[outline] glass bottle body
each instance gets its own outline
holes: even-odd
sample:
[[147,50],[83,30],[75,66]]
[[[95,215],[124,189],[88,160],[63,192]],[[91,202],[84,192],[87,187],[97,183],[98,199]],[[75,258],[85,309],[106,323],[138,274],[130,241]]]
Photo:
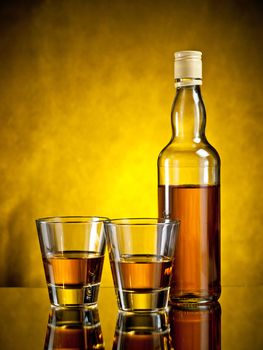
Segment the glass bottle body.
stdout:
[[173,135],[171,141],[161,152],[158,159],[158,199],[159,217],[170,219],[177,219],[181,220],[180,231],[176,248],[170,295],[171,301],[204,302],[218,299],[221,293],[220,274],[220,159],[218,153],[208,142],[205,136],[205,108],[203,103],[199,85],[191,84],[178,87],[172,111],[172,123]]

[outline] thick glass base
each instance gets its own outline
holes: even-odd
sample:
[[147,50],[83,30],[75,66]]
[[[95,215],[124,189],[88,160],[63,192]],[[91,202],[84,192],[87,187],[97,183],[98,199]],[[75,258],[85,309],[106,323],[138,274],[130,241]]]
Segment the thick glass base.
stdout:
[[97,303],[100,283],[86,286],[58,285],[49,284],[48,287],[50,301],[52,305],[56,306],[60,306],[73,307],[87,305],[92,305]]
[[211,291],[199,291],[190,293],[188,292],[179,292],[171,294],[170,295],[170,304],[175,304],[182,303],[186,304],[191,303],[195,303],[199,304],[213,302],[218,300],[221,294],[221,288],[217,288],[219,289],[214,289]]
[[148,312],[153,311],[157,311],[166,308],[168,304],[169,288],[163,288],[165,289],[147,290],[122,290],[120,291],[116,290],[118,300],[119,308],[124,311],[146,311]]

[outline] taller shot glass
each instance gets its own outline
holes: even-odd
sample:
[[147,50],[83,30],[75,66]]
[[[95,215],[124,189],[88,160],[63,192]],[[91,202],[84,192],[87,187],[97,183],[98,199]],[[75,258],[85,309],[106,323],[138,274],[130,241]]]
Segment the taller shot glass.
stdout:
[[174,261],[174,254],[179,225],[178,221],[171,221],[163,219],[147,218],[140,218],[138,219],[118,219],[110,220],[105,222],[107,242],[111,267],[119,308],[125,311],[154,311],[166,308],[168,302],[170,283]]
[[107,218],[97,217],[72,216],[70,217],[54,217],[44,218],[36,220],[37,229],[45,273],[49,294],[50,301],[52,305],[69,307],[71,306],[92,305],[97,303],[99,289],[103,265],[105,249],[105,244],[104,221]]

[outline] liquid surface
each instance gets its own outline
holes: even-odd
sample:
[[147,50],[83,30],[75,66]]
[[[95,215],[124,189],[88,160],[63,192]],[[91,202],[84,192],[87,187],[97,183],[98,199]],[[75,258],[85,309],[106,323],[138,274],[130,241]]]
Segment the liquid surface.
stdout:
[[219,194],[220,192],[219,186],[159,186],[158,198],[159,202],[159,216],[172,219],[179,219],[181,222],[179,236],[176,248],[175,257],[175,267],[173,273],[171,287],[171,299],[188,295],[192,297],[208,299],[217,299],[220,294],[220,222]]

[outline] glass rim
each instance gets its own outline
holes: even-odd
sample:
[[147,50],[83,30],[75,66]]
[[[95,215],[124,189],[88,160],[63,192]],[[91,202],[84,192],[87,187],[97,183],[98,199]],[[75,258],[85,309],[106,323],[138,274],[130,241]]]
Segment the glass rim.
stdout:
[[141,218],[135,217],[137,218],[119,218],[109,219],[104,222],[105,225],[110,226],[159,226],[163,226],[167,224],[173,224],[177,226],[181,225],[180,224],[180,220],[176,219],[155,218],[147,217]]
[[75,224],[82,223],[89,223],[100,222],[104,222],[109,219],[108,217],[96,216],[85,216],[75,215],[77,216],[71,215],[73,216],[52,216],[39,218],[35,220],[37,224],[70,224],[77,223]]

